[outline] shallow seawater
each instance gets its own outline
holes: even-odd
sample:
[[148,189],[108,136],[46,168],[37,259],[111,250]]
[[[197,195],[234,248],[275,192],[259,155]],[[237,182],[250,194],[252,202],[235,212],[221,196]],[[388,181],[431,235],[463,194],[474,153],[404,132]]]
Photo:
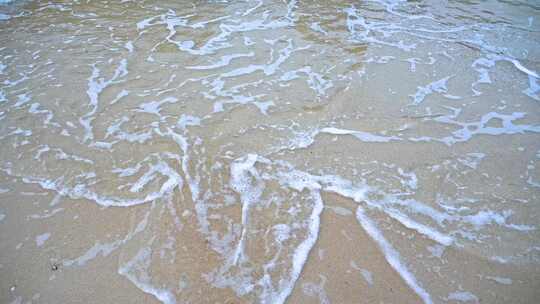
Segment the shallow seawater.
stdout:
[[533,303],[540,298],[540,38],[540,5],[535,1],[258,1],[0,1],[0,303],[517,303]]

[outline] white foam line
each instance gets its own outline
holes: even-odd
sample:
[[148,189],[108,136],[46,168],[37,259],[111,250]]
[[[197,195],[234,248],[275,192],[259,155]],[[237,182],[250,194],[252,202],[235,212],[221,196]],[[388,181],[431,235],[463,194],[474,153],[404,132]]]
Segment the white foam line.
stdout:
[[249,52],[249,53],[242,54],[238,54],[226,55],[222,56],[219,61],[213,64],[204,66],[189,66],[185,67],[186,69],[199,70],[205,70],[214,69],[222,67],[229,65],[231,61],[238,58],[249,57],[253,57],[254,53],[253,52]]
[[518,60],[510,58],[503,58],[506,60],[510,62],[519,70],[527,74],[536,78],[540,78],[536,72],[528,69],[521,64]]
[[538,82],[538,79],[530,75],[528,76],[529,80],[529,87],[521,92],[532,98],[538,101],[540,101],[540,95],[539,97],[540,90],[540,86]]
[[[377,39],[375,34],[370,35],[371,32],[382,32],[378,28],[382,24],[374,24],[367,22],[363,16],[358,11],[354,6],[352,6],[344,10],[347,15],[347,27],[352,37],[351,37],[350,41],[355,42],[363,42],[368,43],[385,45],[389,46],[396,47],[407,52],[411,51],[412,49],[416,48],[416,44],[412,44],[408,45],[404,44],[401,40],[396,43],[389,42]],[[361,32],[356,30],[357,26],[364,30]]]
[[415,95],[409,95],[413,100],[413,104],[417,105],[421,103],[427,96],[433,94],[434,92],[441,93],[445,93],[448,91],[447,86],[447,82],[452,76],[448,76],[441,79],[434,81],[430,83],[425,86],[418,86]]
[[507,285],[511,285],[512,283],[512,279],[503,277],[491,276],[486,276],[486,279],[495,281],[496,282],[500,284]]
[[471,292],[463,291],[456,291],[448,294],[447,299],[450,300],[458,301],[463,302],[470,302],[479,303],[479,299],[473,294]]
[[[3,13],[0,13],[0,21],[2,21],[11,19],[11,16]],[[0,2],[1,5],[3,3],[1,2]]]
[[165,304],[176,304],[176,299],[173,293],[167,289],[159,288],[153,286],[149,283],[150,279],[147,273],[143,273],[141,278],[136,278],[138,277],[130,272],[134,269],[140,271],[144,271],[143,267],[146,268],[149,266],[149,260],[151,256],[151,249],[147,247],[143,247],[132,260],[128,261],[126,264],[119,268],[118,273],[126,277],[130,281],[138,288],[142,291],[155,297],[156,299]]
[[42,247],[46,241],[50,238],[51,234],[52,233],[46,233],[36,236],[36,239],[35,239],[37,247]]
[[290,294],[291,294],[294,287],[308,258],[310,252],[318,238],[320,223],[320,215],[324,208],[324,204],[318,192],[312,191],[312,195],[315,201],[314,207],[309,219],[309,230],[307,238],[298,246],[294,252],[291,279],[282,291],[278,295],[277,299],[274,299],[273,303],[284,303]]
[[253,154],[249,154],[246,158],[232,164],[231,167],[231,188],[241,195],[242,207],[242,230],[241,237],[234,255],[233,263],[237,264],[239,259],[244,257],[244,245],[247,234],[247,229],[249,222],[249,212],[251,205],[259,200],[262,190],[258,187],[254,189],[253,188],[250,183],[250,176],[247,174],[248,172],[257,177],[259,176],[253,167],[257,160],[257,155]]
[[[143,231],[147,227],[150,214],[149,210],[145,215],[143,219],[138,223],[136,227],[125,236],[125,238],[108,243],[102,243],[98,241],[82,255],[76,258],[72,259],[68,259],[64,260],[62,264],[65,266],[84,266],[88,262],[94,259],[100,255],[106,257],[119,248],[134,237],[137,234]],[[155,207],[152,204],[151,208]]]
[[[291,177],[286,174],[273,177],[279,179],[281,183],[300,191],[307,188],[310,192],[313,203],[313,208],[308,219],[308,230],[306,238],[298,245],[294,251],[292,258],[292,267],[289,280],[279,281],[279,291],[268,294],[264,292],[260,299],[261,303],[284,303],[292,292],[311,251],[318,238],[320,223],[320,214],[324,208],[324,204],[320,195],[320,185],[314,181],[310,180],[308,175],[299,171],[293,171],[298,174]],[[231,186],[235,191],[241,195],[242,204],[242,223],[243,229],[240,241],[232,257],[233,264],[236,264],[239,259],[244,257],[244,251],[243,247],[247,232],[247,226],[249,222],[248,212],[253,203],[260,201],[260,196],[264,187],[260,182],[253,186],[253,180],[260,180],[261,178],[255,167],[256,162],[271,164],[269,160],[254,154],[249,154],[237,160],[231,165]]]
[[426,236],[435,241],[443,245],[448,246],[453,243],[453,238],[425,225],[419,223],[412,220],[397,210],[385,208],[382,210],[388,215],[398,221],[406,227]]
[[209,20],[199,22],[189,26],[192,28],[202,28],[206,27],[207,24],[214,23],[218,21],[229,19],[231,17],[228,15],[219,17]]
[[152,101],[140,104],[136,110],[134,111],[147,113],[151,114],[154,114],[158,116],[160,116],[161,106],[168,103],[174,103],[178,102],[178,99],[174,97],[167,97],[163,99],[158,101]]
[[62,264],[67,267],[75,265],[80,266],[84,266],[87,262],[96,258],[100,254],[104,257],[106,257],[115,250],[120,247],[120,245],[124,244],[124,240],[119,240],[109,243],[104,243],[98,242],[90,248],[82,255],[77,258],[69,260],[64,260]]
[[353,130],[341,129],[332,127],[328,127],[320,130],[321,133],[324,133],[336,135],[351,135],[364,142],[384,142],[397,141],[402,140],[398,137],[392,136],[381,136],[366,132]]
[[310,88],[317,92],[318,95],[324,95],[328,89],[334,86],[331,80],[325,80],[321,74],[314,72],[310,66],[304,66],[303,68],[291,71],[287,71],[280,77],[280,81],[289,81],[300,77],[297,73],[302,73],[306,74],[308,78],[306,80]]
[[200,190],[198,184],[199,181],[190,174],[189,169],[189,150],[190,146],[188,142],[186,137],[175,132],[170,128],[168,128],[167,133],[162,133],[157,131],[158,134],[163,136],[164,135],[171,137],[179,146],[183,153],[181,164],[183,171],[191,193],[193,202],[198,202],[199,198]]
[[[185,41],[177,41],[173,39],[177,32],[176,27],[181,26],[188,26],[194,28],[204,27],[206,23],[214,22],[229,18],[229,16],[219,17],[215,19],[192,25],[188,25],[187,19],[193,15],[178,17],[172,9],[166,14],[153,17],[142,21],[137,24],[138,31],[144,30],[146,27],[164,23],[169,31],[165,41],[175,44],[179,50],[187,52],[193,55],[203,55],[212,54],[221,49],[227,48],[232,46],[230,42],[227,42],[227,38],[236,32],[245,32],[257,30],[261,30],[281,28],[287,27],[293,25],[296,19],[293,10],[297,1],[290,1],[287,6],[288,10],[287,14],[284,18],[268,20],[270,16],[270,12],[265,12],[258,18],[252,21],[239,23],[235,22],[227,23],[221,23],[218,28],[222,31],[218,35],[210,39],[202,46],[198,49],[195,48],[195,42],[189,40]],[[160,21],[153,21],[159,17]],[[152,49],[156,50],[157,45]],[[162,40],[158,45],[164,42]]]
[[91,111],[86,114],[79,119],[80,124],[84,127],[85,131],[85,135],[83,141],[92,140],[94,139],[92,123],[94,119],[93,115],[96,113],[99,105],[99,96],[105,88],[106,88],[110,85],[115,83],[117,79],[124,76],[128,74],[127,67],[127,59],[122,59],[119,64],[115,71],[113,76],[108,80],[103,79],[105,78],[100,78],[101,70],[95,65],[93,65],[92,70],[92,75],[88,79],[88,88],[86,92],[90,100]]
[[263,1],[262,0],[260,1],[253,7],[246,10],[242,15],[242,16],[246,16],[250,14],[257,9],[263,5]]
[[117,94],[117,96],[109,103],[112,105],[116,103],[122,98],[129,95],[129,91],[124,89],[122,91]]
[[134,49],[133,42],[131,41],[129,41],[125,43],[124,47],[131,53],[135,50]]
[[22,182],[29,184],[39,184],[43,189],[55,191],[62,196],[67,196],[72,199],[85,199],[93,201],[98,204],[104,206],[110,206],[127,207],[147,203],[160,198],[173,191],[177,187],[181,189],[183,185],[183,181],[180,175],[175,173],[167,176],[168,178],[161,186],[159,190],[149,193],[142,198],[126,199],[120,197],[104,196],[92,191],[81,184],[71,187],[62,184],[64,179],[60,178],[53,180],[48,180],[44,178],[34,177],[22,177]]
[[393,247],[383,236],[381,232],[369,218],[365,214],[360,205],[357,209],[356,216],[359,223],[368,234],[378,245],[387,261],[396,272],[400,275],[410,288],[414,290],[419,297],[427,304],[431,304],[432,302],[430,295],[423,289],[414,276],[400,260],[400,255]]

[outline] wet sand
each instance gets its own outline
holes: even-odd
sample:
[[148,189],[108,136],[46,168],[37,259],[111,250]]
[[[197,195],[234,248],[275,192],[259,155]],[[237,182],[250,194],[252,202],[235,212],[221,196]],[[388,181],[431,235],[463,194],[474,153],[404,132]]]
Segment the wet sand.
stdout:
[[540,235],[538,226],[540,185],[540,76],[540,8],[535,3],[490,1],[480,3],[427,1],[422,3],[393,1],[304,3],[298,1],[222,2],[133,2],[51,3],[32,1],[0,5],[0,303],[534,303],[540,298]]

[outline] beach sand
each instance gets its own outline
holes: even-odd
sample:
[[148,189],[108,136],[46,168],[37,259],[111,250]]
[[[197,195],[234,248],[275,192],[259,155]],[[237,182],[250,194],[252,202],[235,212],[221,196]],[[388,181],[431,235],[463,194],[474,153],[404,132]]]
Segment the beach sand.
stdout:
[[540,185],[540,84],[540,24],[537,18],[540,7],[527,2],[406,2],[380,1],[364,2],[332,1],[316,3],[270,1],[250,2],[138,2],[46,3],[38,0],[0,4],[0,87],[0,303],[530,303],[540,300],[540,235],[538,226]]

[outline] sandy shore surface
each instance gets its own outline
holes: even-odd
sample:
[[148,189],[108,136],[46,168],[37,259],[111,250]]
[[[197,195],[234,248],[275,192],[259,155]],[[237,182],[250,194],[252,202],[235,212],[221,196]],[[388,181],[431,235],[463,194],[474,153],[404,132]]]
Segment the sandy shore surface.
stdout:
[[441,2],[368,1],[361,2],[339,1],[308,3],[300,1],[248,1],[244,2],[186,1],[61,2],[21,1],[0,5],[0,303],[536,303],[540,297],[540,83],[540,6],[527,1]]

